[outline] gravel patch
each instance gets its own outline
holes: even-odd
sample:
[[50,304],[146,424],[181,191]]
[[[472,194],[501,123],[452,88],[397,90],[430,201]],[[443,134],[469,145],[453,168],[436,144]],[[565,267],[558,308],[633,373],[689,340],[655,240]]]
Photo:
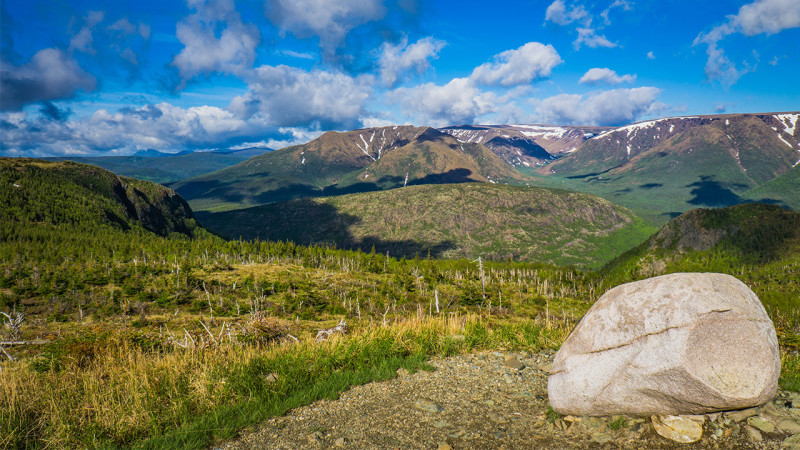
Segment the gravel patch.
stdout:
[[657,434],[649,418],[619,417],[560,417],[548,412],[547,377],[554,355],[551,350],[538,353],[512,352],[483,352],[429,361],[437,369],[410,374],[402,368],[395,379],[356,386],[341,394],[337,400],[322,400],[268,420],[251,429],[243,431],[238,439],[218,445],[219,450],[267,448],[275,449],[323,448],[373,449],[377,448],[434,449],[491,448],[495,449],[538,448],[566,449],[571,448],[735,448],[774,449],[800,444],[800,435],[794,435],[800,416],[800,399],[795,393],[781,392],[779,397],[765,406],[740,413],[729,413],[700,416],[703,426],[703,439],[691,444],[678,444]]

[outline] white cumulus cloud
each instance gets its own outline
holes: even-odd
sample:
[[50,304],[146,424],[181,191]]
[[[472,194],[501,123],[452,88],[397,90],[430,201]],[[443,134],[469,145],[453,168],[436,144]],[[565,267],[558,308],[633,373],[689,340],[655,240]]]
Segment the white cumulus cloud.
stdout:
[[387,95],[390,100],[401,105],[403,110],[420,124],[439,126],[474,123],[476,117],[491,112],[496,108],[497,102],[494,94],[482,92],[476,87],[474,82],[468,78],[456,78],[444,85],[437,85],[433,83],[427,83],[413,87],[402,87],[394,90]]
[[608,68],[591,68],[580,78],[579,83],[590,84],[606,83],[609,84],[619,84],[624,82],[631,83],[636,80],[636,75],[627,74],[620,76],[615,71]]
[[[255,49],[260,41],[260,33],[255,25],[243,23],[234,6],[233,0],[189,0],[189,6],[197,9],[195,13],[177,24],[176,37],[184,44],[184,48],[173,60],[172,64],[177,67],[184,82],[198,75],[218,72],[238,75],[251,68],[255,59]],[[218,38],[217,33],[221,27]]]
[[587,27],[577,27],[578,35],[572,46],[577,50],[583,45],[592,48],[602,47],[609,48],[617,47],[619,45],[613,42],[612,42],[602,35],[597,34],[595,29]]
[[283,33],[289,32],[300,38],[319,37],[322,49],[329,54],[333,53],[344,39],[350,30],[362,24],[383,18],[388,13],[381,0],[270,0],[265,2],[266,13],[268,17]]
[[743,75],[752,69],[746,66],[740,69],[727,57],[719,44],[726,36],[739,33],[749,37],[761,34],[776,34],[786,29],[800,27],[800,0],[757,0],[751,3],[743,5],[735,15],[729,15],[725,22],[715,27],[707,33],[701,33],[694,41],[694,45],[706,44],[708,57],[705,67],[706,77],[711,80],[716,80],[726,86],[731,86]]
[[551,45],[547,45],[537,42],[529,42],[517,49],[505,51],[495,56],[493,62],[483,64],[475,68],[470,78],[476,82],[491,85],[511,86],[529,83],[536,78],[549,77],[553,68],[563,62],[556,50]]
[[566,25],[585,18],[589,15],[585,8],[581,5],[567,7],[563,0],[556,0],[546,8],[545,20],[553,22],[560,25]]
[[[556,0],[547,7],[544,21],[563,26],[574,24],[577,36],[572,45],[578,51],[583,45],[592,48],[604,47],[609,48],[618,47],[617,43],[611,41],[598,31],[611,25],[610,12],[617,8],[627,11],[631,10],[631,3],[626,0],[615,0],[609,4],[603,1],[592,4],[588,8],[579,1],[574,0],[567,3],[563,0]],[[608,5],[599,13],[600,21],[596,21],[596,13],[591,12],[604,4]]]
[[541,100],[536,108],[536,115],[543,123],[609,126],[615,126],[634,122],[638,117],[663,105],[655,101],[662,90],[652,87],[643,87],[630,89],[617,89],[593,93],[586,96],[575,94],[562,94]]
[[367,76],[352,77],[343,73],[320,70],[307,71],[283,65],[277,66],[263,66],[256,69],[247,77],[249,88],[247,93],[232,100],[230,109],[243,117],[248,117],[258,113],[264,114],[270,124],[277,126],[293,126],[315,124],[333,128],[355,126],[364,109],[364,105],[371,94],[374,83],[373,77]]
[[379,72],[382,83],[387,86],[393,86],[399,82],[403,74],[410,71],[414,71],[418,74],[424,73],[430,66],[429,60],[437,58],[440,50],[447,44],[443,41],[437,40],[431,37],[427,37],[409,45],[406,37],[396,45],[387,42],[381,46],[378,60]]

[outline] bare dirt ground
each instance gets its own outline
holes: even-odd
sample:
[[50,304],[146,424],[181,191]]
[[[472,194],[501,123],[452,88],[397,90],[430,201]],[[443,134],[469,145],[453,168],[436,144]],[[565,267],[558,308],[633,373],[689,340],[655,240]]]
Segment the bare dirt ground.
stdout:
[[[315,448],[388,449],[430,449],[603,448],[704,448],[749,448],[766,449],[792,447],[792,432],[785,427],[796,422],[792,402],[796,395],[783,391],[776,401],[748,413],[707,415],[701,440],[691,444],[680,444],[656,434],[649,418],[617,417],[561,417],[548,410],[547,377],[554,353],[546,351],[539,353],[486,352],[432,360],[433,371],[420,371],[411,375],[401,368],[396,379],[353,387],[335,400],[323,400],[269,420],[250,430],[244,431],[238,439],[216,447],[225,450],[258,448],[283,449]],[[764,418],[766,422],[783,424],[783,429],[760,422],[752,422],[756,418]],[[760,431],[753,423],[768,431]]]

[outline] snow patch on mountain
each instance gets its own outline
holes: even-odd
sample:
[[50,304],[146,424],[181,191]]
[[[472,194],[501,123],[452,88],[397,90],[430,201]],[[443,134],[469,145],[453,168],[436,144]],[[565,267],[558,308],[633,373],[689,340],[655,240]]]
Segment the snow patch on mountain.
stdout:
[[519,130],[523,135],[534,138],[545,139],[561,139],[570,131],[567,129],[562,127],[554,126],[526,125],[516,124],[511,126],[525,130],[530,130],[528,131]]
[[785,126],[784,131],[791,136],[794,136],[798,120],[800,117],[800,113],[794,113],[792,114],[778,114],[774,116],[779,122]]
[[793,149],[794,147],[793,145],[783,138],[780,133],[777,134],[778,138],[788,146]]

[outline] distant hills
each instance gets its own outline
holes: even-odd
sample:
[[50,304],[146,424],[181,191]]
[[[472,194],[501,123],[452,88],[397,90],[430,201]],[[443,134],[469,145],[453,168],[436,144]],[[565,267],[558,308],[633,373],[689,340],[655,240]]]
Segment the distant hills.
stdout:
[[774,273],[786,269],[781,262],[788,259],[793,261],[790,265],[796,268],[800,251],[800,213],[788,210],[772,205],[750,203],[717,209],[695,209],[683,214],[667,223],[646,241],[609,264],[606,270],[624,277],[641,278],[674,271],[712,271],[729,272],[730,268],[748,266],[774,266]]
[[194,152],[186,151],[178,153],[166,153],[151,149],[137,152],[130,156],[61,157],[49,158],[44,159],[62,161],[67,160],[95,165],[111,171],[119,175],[132,177],[163,184],[168,184],[186,178],[212,172],[236,164],[249,158],[272,150],[257,147],[235,150],[219,150],[207,152]]
[[523,182],[526,178],[486,147],[476,143],[462,142],[450,135],[429,127],[392,126],[344,132],[328,132],[306,144],[294,146],[261,155],[223,170],[174,183],[173,187],[197,210],[224,210],[307,197],[329,196],[390,189],[410,185],[474,182]]
[[301,244],[327,244],[342,248],[373,250],[393,256],[420,257],[507,259],[593,266],[604,263],[647,238],[654,229],[629,211],[597,197],[565,191],[484,183],[409,186],[404,188],[323,198],[303,199],[211,214],[203,214],[200,219],[204,226],[228,238],[288,240]]
[[21,158],[0,158],[0,225],[8,230],[17,227],[48,227],[64,225],[73,230],[89,230],[101,226],[124,230],[140,229],[164,236],[176,234],[191,236],[197,226],[189,205],[173,191],[158,184],[119,176],[101,168],[69,161],[60,162]]

